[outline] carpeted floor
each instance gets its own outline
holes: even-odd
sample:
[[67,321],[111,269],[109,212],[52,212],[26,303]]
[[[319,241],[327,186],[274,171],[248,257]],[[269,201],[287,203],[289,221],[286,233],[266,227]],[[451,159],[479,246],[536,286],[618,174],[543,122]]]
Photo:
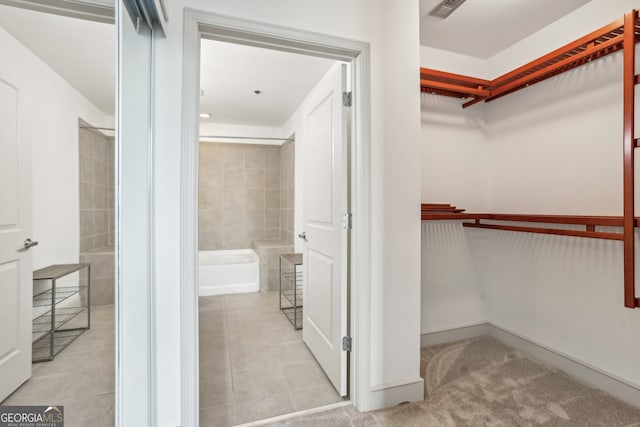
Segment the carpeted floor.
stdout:
[[621,426],[640,426],[640,410],[630,406],[600,391],[578,382],[565,374],[542,365],[488,336],[475,339],[425,348],[421,352],[421,370],[425,383],[425,400],[367,414],[360,414],[351,408],[341,408],[320,414],[288,420],[274,425],[308,426],[462,426],[573,426],[579,427],[598,426],[608,427]]

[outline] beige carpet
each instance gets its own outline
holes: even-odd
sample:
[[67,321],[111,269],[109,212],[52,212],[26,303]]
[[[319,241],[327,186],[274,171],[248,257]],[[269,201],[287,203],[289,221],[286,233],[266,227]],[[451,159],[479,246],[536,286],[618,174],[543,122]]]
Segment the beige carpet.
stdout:
[[421,370],[425,383],[425,400],[367,414],[359,414],[351,408],[342,408],[313,416],[295,419],[273,425],[310,426],[402,426],[565,426],[588,427],[640,426],[640,411],[602,392],[580,383],[561,372],[551,369],[532,360],[523,354],[505,346],[493,338],[483,337],[455,343],[423,348],[421,352]]
[[433,425],[506,426],[640,426],[640,411],[588,386],[580,383],[561,372],[550,369],[505,346],[495,339],[484,337],[477,339],[422,349],[421,355],[423,376],[425,380],[425,402],[421,406]]

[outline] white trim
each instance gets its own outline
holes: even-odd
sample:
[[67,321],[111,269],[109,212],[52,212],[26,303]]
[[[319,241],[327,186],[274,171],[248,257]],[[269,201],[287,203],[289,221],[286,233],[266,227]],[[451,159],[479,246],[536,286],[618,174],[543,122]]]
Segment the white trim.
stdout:
[[640,409],[640,385],[632,383],[567,354],[556,350],[540,343],[503,328],[490,324],[489,329],[490,335],[508,345],[519,350],[544,363],[554,367],[592,386],[608,393]]
[[503,328],[489,323],[483,323],[472,326],[438,332],[424,334],[420,337],[422,345],[435,345],[473,338],[485,335],[490,336],[542,363],[564,372],[577,379],[609,394],[633,406],[640,408],[640,385],[635,384],[578,359],[574,357],[551,348],[545,345]]
[[429,332],[422,334],[420,343],[421,347],[424,347],[443,344],[478,337],[484,335],[489,335],[487,323],[482,323],[478,324],[474,324],[466,325],[441,331]]
[[424,380],[420,377],[417,378],[398,382],[391,382],[378,385],[371,388],[367,397],[369,408],[385,408],[395,406],[402,403],[416,401],[416,396],[424,396]]
[[302,416],[307,416],[325,412],[352,405],[352,404],[349,400],[319,407],[295,412],[278,416],[238,425],[235,427],[250,427],[268,425],[275,423],[278,423]]
[[0,4],[30,10],[80,19],[111,24],[115,24],[115,10],[113,5],[107,5],[103,3],[87,0],[0,0]]
[[181,284],[182,396],[182,427],[198,426],[198,372],[197,291],[197,187],[197,162],[199,83],[199,60],[200,36],[221,40],[325,57],[354,63],[354,135],[352,153],[352,184],[354,227],[352,235],[350,333],[354,341],[354,350],[350,358],[350,397],[355,407],[360,407],[363,392],[368,391],[368,357],[370,297],[368,284],[371,260],[369,247],[370,235],[370,171],[369,44],[361,42],[204,12],[186,8],[184,12],[183,105],[182,129],[181,210]]
[[148,190],[147,201],[149,209],[148,216],[149,237],[147,249],[149,258],[148,277],[149,323],[148,339],[149,353],[149,424],[153,426],[157,425],[158,376],[157,363],[157,325],[156,276],[156,255],[155,211],[154,207],[155,203],[155,154],[154,145],[155,137],[154,133],[155,125],[155,91],[156,83],[154,66],[156,53],[156,45],[158,34],[156,28],[151,29],[150,70],[149,111],[150,117],[148,143],[148,157],[147,161],[148,175],[147,186]]
[[370,287],[371,259],[371,162],[370,59],[370,50],[367,44],[356,59],[353,70],[353,113],[354,121],[352,125],[353,134],[351,181],[352,186],[350,203],[353,220],[353,226],[350,245],[351,249],[350,314],[350,328],[349,333],[352,339],[353,350],[350,356],[350,398],[358,409],[365,408],[365,397],[364,392],[369,382],[370,361],[371,291]]
[[[118,68],[116,162],[116,378],[115,410],[116,424],[120,426],[139,425],[153,425],[155,416],[156,386],[154,301],[153,214],[153,135],[150,130],[153,124],[153,90],[154,76],[151,68],[153,56],[153,32],[145,25],[136,31],[129,22],[127,13],[118,1]],[[131,92],[130,87],[140,80],[135,89],[145,92]],[[145,143],[128,144],[132,140]],[[149,56],[140,55],[141,50]]]
[[[199,135],[198,125],[199,113],[193,106],[198,105],[200,94],[199,86],[200,76],[199,62],[200,54],[200,37],[198,29],[198,20],[191,11],[185,9],[183,28],[183,90],[181,162],[180,244],[181,258],[180,269],[181,287],[181,425],[187,427],[199,425],[199,382],[198,301],[198,275],[197,216],[197,154]],[[194,140],[193,144],[185,143]]]
[[372,392],[376,392],[389,389],[413,385],[417,384],[424,385],[424,380],[420,377],[412,378],[408,379],[389,382],[376,385],[372,386],[370,389]]

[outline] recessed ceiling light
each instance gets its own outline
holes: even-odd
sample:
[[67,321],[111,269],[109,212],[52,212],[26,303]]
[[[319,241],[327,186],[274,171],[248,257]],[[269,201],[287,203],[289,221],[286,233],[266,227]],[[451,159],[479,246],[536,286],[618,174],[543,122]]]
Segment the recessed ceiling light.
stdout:
[[199,116],[200,118],[207,119],[211,118],[211,114],[209,113],[200,113]]

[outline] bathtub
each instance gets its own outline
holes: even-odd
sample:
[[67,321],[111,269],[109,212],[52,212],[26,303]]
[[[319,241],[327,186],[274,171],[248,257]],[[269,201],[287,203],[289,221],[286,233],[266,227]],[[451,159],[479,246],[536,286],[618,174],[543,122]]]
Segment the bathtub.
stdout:
[[199,295],[204,296],[239,293],[255,292],[259,291],[259,256],[251,249],[243,249],[239,250],[199,251]]

